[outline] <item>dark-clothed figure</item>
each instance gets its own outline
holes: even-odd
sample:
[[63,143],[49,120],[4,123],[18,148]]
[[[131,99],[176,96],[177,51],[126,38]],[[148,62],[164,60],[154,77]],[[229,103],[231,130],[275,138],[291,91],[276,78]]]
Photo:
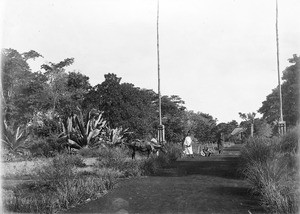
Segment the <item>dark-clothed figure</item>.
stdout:
[[224,134],[221,132],[218,138],[218,143],[217,141],[219,154],[221,154],[223,151],[225,138],[224,140]]

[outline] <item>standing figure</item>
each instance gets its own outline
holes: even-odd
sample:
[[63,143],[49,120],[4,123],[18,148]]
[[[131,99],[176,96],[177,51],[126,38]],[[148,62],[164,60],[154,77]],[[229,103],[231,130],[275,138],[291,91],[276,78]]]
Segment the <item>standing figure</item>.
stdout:
[[190,135],[190,131],[189,130],[183,144],[184,150],[184,154],[188,156],[192,156],[193,158],[192,143],[192,139]]
[[218,143],[218,149],[220,155],[223,151],[224,143],[225,139],[224,141],[224,135],[222,131],[219,135],[217,145]]

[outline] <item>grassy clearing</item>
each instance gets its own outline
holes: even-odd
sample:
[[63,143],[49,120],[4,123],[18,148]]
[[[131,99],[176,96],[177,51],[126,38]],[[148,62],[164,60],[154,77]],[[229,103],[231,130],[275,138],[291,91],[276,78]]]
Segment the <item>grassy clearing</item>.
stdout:
[[261,203],[264,208],[271,213],[297,213],[299,209],[299,175],[299,151],[298,147],[299,139],[299,127],[297,127],[281,138],[265,139],[267,138],[255,138],[249,140],[242,151],[243,165],[244,168],[242,170],[248,181],[252,187],[253,193],[260,195],[261,199]]
[[[49,163],[36,168],[30,172],[26,171],[26,175],[29,173],[30,179],[34,182],[24,183],[12,188],[8,188],[3,191],[3,204],[7,211],[37,213],[51,213],[72,207],[100,197],[114,187],[119,178],[147,175],[152,175],[158,172],[159,169],[168,165],[179,157],[180,151],[178,146],[169,144],[168,146],[168,153],[157,156],[152,156],[148,159],[144,158],[136,160],[131,160],[127,150],[119,148],[108,148],[97,152],[98,157],[93,166],[86,167],[83,157],[80,155],[75,155],[61,154],[49,160]],[[87,151],[84,155],[90,157]],[[17,177],[22,177],[21,172]],[[13,174],[8,178],[14,178]]]

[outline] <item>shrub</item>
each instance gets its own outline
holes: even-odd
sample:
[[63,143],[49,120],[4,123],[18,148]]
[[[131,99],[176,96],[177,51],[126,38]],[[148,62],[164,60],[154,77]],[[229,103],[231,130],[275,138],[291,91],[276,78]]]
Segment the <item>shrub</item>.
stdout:
[[168,166],[173,162],[180,158],[182,153],[182,149],[180,144],[167,143],[165,146],[167,153],[164,153],[160,152],[159,156],[152,155],[150,158],[141,160],[140,162],[140,166],[141,174],[144,175],[154,175],[158,173],[160,169]]
[[31,185],[26,188],[22,187],[21,191],[19,186],[14,192],[14,200],[7,201],[5,205],[6,209],[17,212],[44,213],[53,213],[58,210],[67,209],[75,204],[79,204],[83,202],[88,199],[92,199],[100,196],[106,189],[105,183],[101,177],[93,176],[82,176],[78,177],[75,177],[71,179],[64,179],[56,181],[56,185],[55,188],[50,188],[45,186],[42,188],[38,183]]
[[143,173],[141,173],[140,165],[141,161],[129,159],[128,150],[126,150],[119,148],[103,148],[99,154],[98,163],[98,167],[101,168],[110,168],[122,172],[122,176],[126,177],[135,176],[139,176]]
[[68,161],[70,165],[73,165],[77,167],[84,167],[87,165],[84,162],[83,158],[81,158],[83,157],[77,154],[78,155],[70,155],[64,154],[66,155],[62,155],[60,156],[67,157],[66,160],[67,161]]
[[245,174],[247,178],[247,179],[252,186],[255,192],[261,192],[263,187],[268,183],[270,182],[279,183],[283,183],[288,180],[291,174],[291,172],[288,167],[288,162],[286,158],[284,157],[278,157],[276,158],[269,158],[263,162],[252,162],[252,164],[248,164],[246,167]]
[[123,173],[118,170],[107,168],[101,168],[103,169],[99,169],[94,173],[99,177],[101,177],[104,185],[107,190],[112,189],[116,183],[117,179],[121,177]]
[[141,176],[142,174],[141,165],[141,161],[129,159],[125,160],[125,161],[122,166],[122,170],[124,174],[122,174],[126,177]]
[[24,154],[24,150],[28,149],[27,148],[26,143],[26,139],[28,135],[28,134],[25,133],[25,130],[20,127],[18,127],[15,129],[12,127],[8,126],[6,122],[4,120],[2,124],[3,126],[2,128],[1,143],[8,152],[14,155],[17,155]]
[[126,158],[128,158],[126,151],[125,151],[120,148],[102,148],[99,153],[99,157],[97,160],[99,161],[99,165],[100,167],[104,167],[118,169],[122,168],[123,163]]
[[78,108],[78,115],[76,114],[72,116],[67,118],[66,124],[60,123],[62,130],[62,138],[66,138],[69,145],[79,149],[84,147],[89,146],[95,148],[100,145],[99,138],[103,131],[106,126],[106,121],[102,117],[103,112],[93,109],[89,111],[85,120],[84,118],[82,110]]
[[162,154],[159,154],[161,155],[155,157],[154,160],[155,161],[156,161],[159,167],[159,168],[163,168],[168,166],[170,163],[170,158],[169,153],[164,154],[163,152]]
[[103,193],[104,190],[112,188],[113,184],[110,186],[104,185],[106,184],[103,180],[103,178],[95,176],[80,176],[82,177],[77,177],[74,179],[70,179],[64,180],[58,188],[55,194],[57,197],[57,201],[59,201],[60,208],[64,208],[66,209],[75,204],[79,204],[83,202],[87,199],[89,199],[93,198],[97,196],[97,194]]
[[174,162],[172,161],[176,161],[179,157],[180,158],[182,154],[182,148],[181,144],[169,143],[167,143],[166,146],[167,153],[169,161]]
[[43,137],[31,136],[28,145],[29,143],[28,148],[30,152],[33,157],[52,157],[59,153],[64,152],[65,150],[63,147],[61,142],[60,142],[58,134],[52,133],[47,137]]
[[295,129],[280,138],[269,139],[261,138],[256,138],[249,140],[242,151],[242,157],[244,161],[243,169],[242,170],[251,186],[253,191],[259,194],[261,198],[261,202],[264,208],[272,213],[294,213],[298,212],[299,196],[299,164],[298,162],[299,158],[296,152],[298,149],[298,142],[299,136]]
[[100,170],[89,174],[79,173],[78,174],[73,170],[74,166],[79,164],[83,160],[78,156],[73,156],[64,154],[56,156],[52,161],[52,164],[45,166],[41,169],[36,171],[35,182],[30,184],[24,184],[13,189],[13,194],[8,194],[7,200],[4,200],[6,209],[10,211],[18,212],[53,213],[58,210],[62,209],[66,209],[72,206],[83,202],[88,199],[92,199],[98,197],[109,189],[113,187],[116,182],[116,179],[120,176],[120,172],[115,170],[107,169]]
[[94,149],[87,147],[85,147],[83,148],[79,150],[78,149],[78,154],[82,156],[83,157],[96,157],[100,156],[101,152],[100,151],[101,149],[100,148]]
[[71,156],[73,155],[64,154],[60,154],[62,155],[57,155],[54,159],[53,157],[52,163],[40,169],[37,169],[35,173],[37,175],[37,179],[39,183],[44,184],[44,183],[48,183],[56,185],[53,181],[57,181],[69,178],[75,177],[75,173],[73,169],[77,160],[75,159],[78,159]]
[[38,115],[34,116],[33,120],[30,125],[29,127],[30,133],[31,133],[35,136],[45,138],[43,137],[48,137],[52,134],[50,133],[58,133],[60,128],[59,122],[58,119],[53,119],[50,115],[46,114],[40,114],[42,115]]
[[30,139],[30,142],[28,148],[30,152],[33,157],[50,157],[54,156],[54,152],[49,144],[48,144],[46,139],[44,138],[36,138],[38,137]]
[[150,158],[141,160],[140,164],[141,174],[144,175],[153,175],[157,174],[158,170],[159,172],[160,167],[159,163],[156,161],[156,157],[151,156]]
[[288,133],[281,137],[280,142],[278,149],[281,152],[286,153],[290,153],[292,152],[297,153],[298,151],[298,143],[300,128],[300,126],[298,126],[288,132]]
[[274,155],[274,149],[271,148],[273,148],[279,143],[277,139],[261,138],[250,138],[245,145],[242,150],[241,153],[242,160],[250,164],[257,162],[265,162],[266,160]]

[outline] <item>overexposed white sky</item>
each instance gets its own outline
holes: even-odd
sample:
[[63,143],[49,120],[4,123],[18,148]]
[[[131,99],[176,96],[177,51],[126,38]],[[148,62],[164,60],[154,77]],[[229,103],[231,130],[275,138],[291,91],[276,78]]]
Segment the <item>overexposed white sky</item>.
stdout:
[[[266,97],[277,84],[275,18],[275,0],[160,0],[160,22],[159,26],[160,40],[161,90],[162,95],[178,95],[186,102],[185,106],[190,110],[199,111],[210,114],[221,122],[228,122],[234,119],[240,121],[238,112],[256,112],[261,106]],[[33,71],[39,70],[39,66],[46,61],[57,62],[70,57],[75,57],[75,62],[68,70],[76,70],[90,77],[90,84],[95,85],[104,81],[104,74],[113,73],[122,78],[123,82],[133,83],[136,87],[151,89],[157,92],[156,18],[157,0],[8,0],[2,2],[1,16],[2,20],[2,47],[15,49],[22,53],[30,50],[34,50],[45,56],[30,63]],[[279,8],[279,22],[280,66],[282,70],[289,65],[287,59],[291,58],[293,54],[300,54],[300,20],[298,16],[300,9],[300,0],[278,0]]]

